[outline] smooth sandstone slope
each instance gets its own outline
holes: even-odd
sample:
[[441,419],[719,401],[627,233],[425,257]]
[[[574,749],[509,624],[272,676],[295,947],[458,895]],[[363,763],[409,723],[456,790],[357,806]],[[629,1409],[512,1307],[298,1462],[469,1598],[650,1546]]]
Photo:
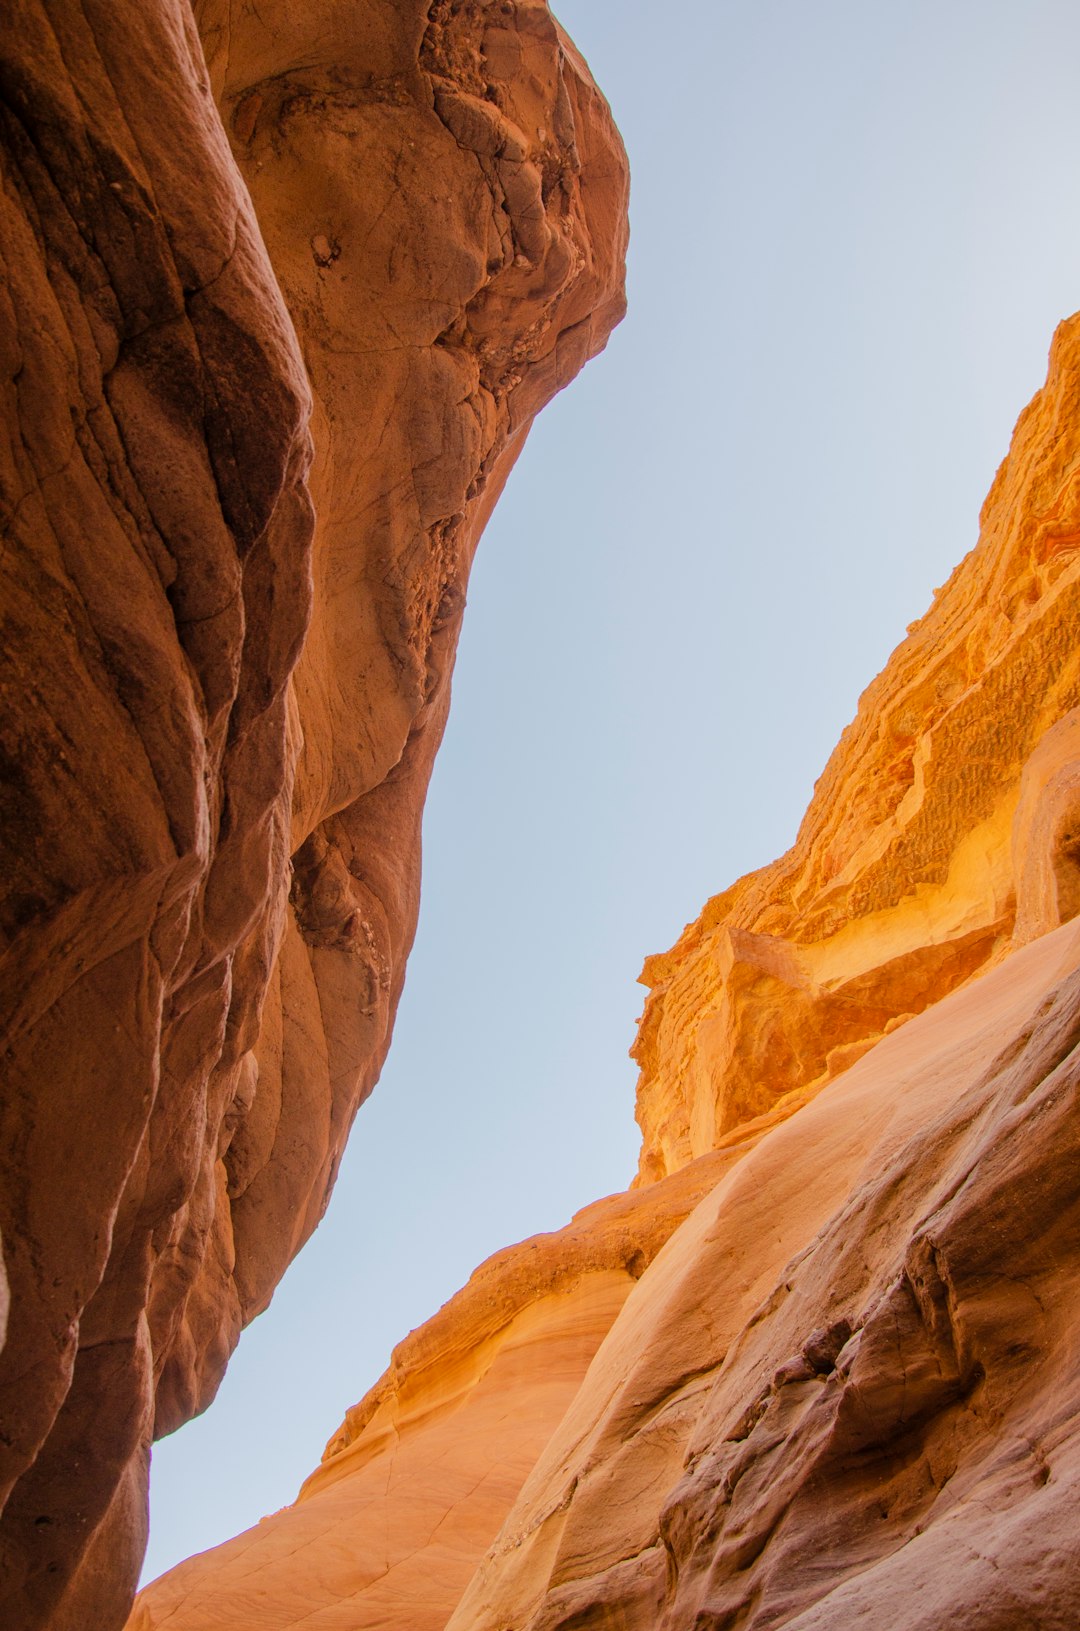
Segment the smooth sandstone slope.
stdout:
[[1080,927],[1072,923],[1032,944],[892,1035],[736,1164],[661,1253],[631,1295],[448,1626],[448,1631],[551,1631],[617,1625],[627,1631],[819,1631],[880,1626],[885,1631],[1067,1631],[1080,1603],[1074,1517],[1080,1468],[1080,1383],[1076,1366],[1075,1275],[1079,1247]]
[[[1074,1294],[1080,1239],[1076,1095],[1080,1078],[1080,747],[1075,626],[1080,522],[1080,318],[1055,336],[1047,385],[1026,411],[983,513],[983,538],[871,688],[822,780],[794,851],[717,899],[649,975],[659,983],[643,1022],[644,1178],[622,1201],[631,1211],[699,1172],[712,1187],[628,1292],[582,1379],[448,1621],[426,1611],[449,1631],[686,1631],[844,1631],[872,1623],[896,1631],[1073,1631],[1080,1605],[1073,1527],[1080,1457]],[[354,1591],[342,1615],[312,1584],[335,1574],[304,1499],[255,1532],[179,1568],[140,1598],[138,1631],[250,1626],[285,1601],[281,1625],[380,1626],[387,1604]],[[409,1463],[387,1502],[370,1507],[365,1455],[383,1453],[378,1388],[308,1488],[333,1504],[339,1580],[347,1585],[377,1522],[407,1534],[414,1506],[435,1522],[429,1549],[408,1557],[409,1579],[442,1569],[439,1522],[457,1538],[455,1589],[485,1525],[456,1525],[460,1491],[432,1486],[442,1454],[460,1455],[469,1438],[469,1412],[413,1421]],[[512,1419],[544,1372],[541,1327],[522,1394],[491,1368],[484,1393],[485,1421],[507,1405],[501,1440],[520,1470],[538,1437],[516,1436]],[[392,1394],[454,1385],[455,1363],[402,1346]],[[269,1600],[245,1598],[239,1578],[249,1545],[271,1569]]]
[[116,1626],[125,1616],[144,1547],[147,1445],[210,1401],[243,1323],[265,1306],[284,1267],[322,1215],[349,1126],[385,1055],[417,912],[420,807],[444,720],[469,559],[535,411],[601,346],[621,314],[627,168],[605,103],[541,0],[446,5],[397,0],[208,4],[83,0],[61,7],[17,0],[0,38],[4,182],[0,229],[4,412],[3,686],[0,1224],[12,1308],[0,1360],[0,1620],[21,1627]]
[[238,1537],[173,1569],[139,1594],[129,1631],[151,1631],[157,1627],[260,1627],[270,1631],[375,1626],[411,1631],[442,1631],[482,1554],[494,1540],[529,1471],[575,1395],[590,1361],[629,1293],[663,1243],[717,1181],[729,1158],[714,1153],[643,1194],[614,1195],[585,1209],[563,1231],[525,1241],[489,1260],[435,1317],[400,1344],[385,1375],[348,1415],[295,1502]]

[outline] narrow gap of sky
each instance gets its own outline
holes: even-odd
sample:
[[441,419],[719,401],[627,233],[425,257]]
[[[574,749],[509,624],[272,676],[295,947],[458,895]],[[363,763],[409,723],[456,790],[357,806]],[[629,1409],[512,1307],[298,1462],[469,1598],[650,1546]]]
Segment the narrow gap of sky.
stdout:
[[1080,55],[1080,11],[1060,0],[816,0],[690,0],[661,14],[653,0],[563,0],[555,7],[609,97],[628,146],[634,180],[629,316],[607,351],[541,418],[479,551],[456,677],[453,714],[428,801],[422,918],[388,1068],[357,1123],[327,1219],[243,1341],[212,1411],[155,1450],[148,1578],[290,1500],[344,1413],[385,1368],[392,1344],[432,1313],[484,1257],[629,1181],[637,1155],[629,1045],[642,994],[634,982],[644,956],[669,944],[709,896],[790,844],[814,782],[862,690],[976,536],[978,511],[1019,410],[1041,382],[1053,324],[1080,302],[1080,122],[1073,80]]

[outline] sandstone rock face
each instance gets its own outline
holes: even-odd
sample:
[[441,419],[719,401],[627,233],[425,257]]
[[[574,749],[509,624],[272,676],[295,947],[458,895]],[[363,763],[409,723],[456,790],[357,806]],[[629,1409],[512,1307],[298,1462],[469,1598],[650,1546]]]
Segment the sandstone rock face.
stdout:
[[[1080,511],[1075,426],[1080,390],[1080,319],[1072,318],[1055,335],[1046,385],[1025,411],[983,510],[980,539],[866,693],[823,774],[791,852],[712,899],[670,953],[648,959],[641,979],[651,988],[634,1052],[641,1068],[636,1111],[643,1135],[640,1182],[674,1170],[750,1116],[798,1102],[843,1071],[890,1028],[921,1011],[1010,948],[1072,916],[1079,906],[1073,727],[1058,724],[1080,701]],[[1060,733],[1035,751],[1053,725]]]
[[[152,1586],[135,1610],[137,1631],[258,1624],[446,1626],[446,1631],[1072,1631],[1080,1602],[1073,1516],[1080,1480],[1080,1386],[1075,1362],[1075,1265],[1080,1261],[1080,684],[1076,623],[1080,318],[1061,327],[1046,386],[1023,416],[983,513],[983,537],[864,698],[826,771],[793,851],[714,900],[677,947],[646,966],[653,987],[638,1046],[645,1141],[639,1184],[536,1249],[565,1264],[561,1311],[546,1268],[532,1292],[530,1243],[492,1262],[430,1325],[401,1347],[387,1377],[350,1417],[296,1506]],[[612,1257],[610,1230],[649,1226],[683,1182],[706,1189],[690,1216],[636,1263],[624,1234]],[[385,1523],[402,1555],[370,1535]]]
[[716,1182],[729,1161],[711,1154],[643,1194],[615,1195],[584,1210],[564,1231],[524,1242],[490,1259],[437,1315],[398,1347],[386,1375],[349,1414],[295,1503],[236,1539],[173,1570],[139,1595],[131,1631],[170,1627],[249,1626],[274,1628],[378,1625],[403,1631],[440,1631],[460,1598],[479,1556],[491,1544],[529,1472],[579,1387],[589,1363],[628,1294],[664,1241]]
[[613,1624],[633,1628],[894,1627],[922,1631],[1064,1627],[1074,1623],[1080,1583],[1072,1528],[1079,1454],[1073,1282],[1080,1241],[1076,1098],[1080,1083],[1080,928],[1072,923],[1041,939],[890,1036],[738,1162],[667,1245],[631,1295],[448,1626],[458,1631],[514,1626],[536,1631]]
[[5,190],[0,235],[5,440],[0,458],[5,523],[2,889],[0,1223],[12,1307],[0,1363],[0,1619],[23,1628],[121,1624],[143,1552],[147,1446],[210,1400],[237,1337],[322,1214],[351,1122],[384,1057],[416,917],[421,803],[443,724],[469,561],[535,411],[602,345],[621,312],[627,169],[606,105],[541,0],[430,6],[411,0],[198,4],[88,0],[61,7],[17,0],[0,41]]

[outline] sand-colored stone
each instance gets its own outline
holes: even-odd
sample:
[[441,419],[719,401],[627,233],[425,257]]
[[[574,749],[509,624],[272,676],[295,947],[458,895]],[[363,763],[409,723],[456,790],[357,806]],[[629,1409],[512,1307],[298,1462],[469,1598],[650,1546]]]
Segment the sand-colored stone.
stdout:
[[606,104],[541,0],[428,6],[423,0],[243,0],[190,7],[182,0],[15,0],[2,29],[4,201],[0,214],[0,342],[4,346],[3,787],[0,1013],[5,1049],[0,1121],[0,1223],[12,1303],[0,1373],[0,1622],[75,1631],[123,1622],[144,1548],[147,1445],[211,1400],[233,1345],[323,1213],[354,1112],[374,1083],[388,1042],[417,912],[420,810],[442,728],[471,552],[536,411],[604,342],[621,311],[627,168]]
[[438,1314],[396,1348],[389,1371],[349,1414],[295,1503],[235,1539],[174,1569],[139,1594],[130,1629],[256,1627],[281,1631],[301,1623],[315,1631],[361,1626],[440,1631],[467,1585],[478,1558],[494,1540],[522,1484],[571,1401],[598,1347],[630,1291],[670,1234],[717,1181],[733,1158],[723,1153],[710,1154],[647,1192],[612,1196],[585,1209],[562,1231],[526,1241],[490,1259]]
[[[1080,1090],[1080,927],[1073,922],[1041,938],[896,1031],[780,1126],[582,1213],[567,1231],[500,1253],[444,1310],[396,1351],[393,1367],[346,1421],[296,1505],[158,1580],[138,1598],[130,1631],[247,1631],[251,1628],[572,1631],[614,1625],[633,1631],[682,1631],[682,1627],[891,1627],[927,1631],[1070,1627],[1080,1589],[1073,1530],[1080,1443],[1072,1289],[1080,1237],[1076,1096]],[[664,1245],[659,1244],[692,1195],[704,1196]]]
[[1071,916],[1080,904],[1080,879],[1070,814],[1075,807],[1066,769],[1052,789],[1036,795],[1033,783],[1054,775],[1046,754],[1072,755],[1071,739],[1032,755],[1045,734],[1080,703],[1080,492],[1074,427],[1080,402],[1080,317],[1061,324],[1053,340],[1047,383],[1026,409],[982,511],[980,539],[867,691],[819,781],[794,846],[785,856],[712,899],[670,952],[647,959],[641,980],[650,988],[634,1052],[641,1068],[636,1109],[643,1136],[639,1181],[651,1181],[701,1153],[746,1117],[767,1111],[784,1093],[833,1078],[901,1016],[921,1011],[1017,944]]
[[1080,1090],[1080,942],[1077,852],[1080,729],[1076,720],[1078,318],[1056,334],[1047,385],[1024,414],[983,513],[983,537],[866,695],[819,785],[793,852],[713,901],[672,952],[646,966],[654,988],[639,1039],[645,1182],[717,1143],[738,1145],[743,1126],[775,1121],[674,1236],[633,1291],[446,1631],[568,1631],[614,1624],[626,1631],[818,1631],[878,1625],[904,1631],[1071,1628],[1080,1600],[1072,1521],[1080,1459],[1073,1289],[1080,1250],[1076,1093]]

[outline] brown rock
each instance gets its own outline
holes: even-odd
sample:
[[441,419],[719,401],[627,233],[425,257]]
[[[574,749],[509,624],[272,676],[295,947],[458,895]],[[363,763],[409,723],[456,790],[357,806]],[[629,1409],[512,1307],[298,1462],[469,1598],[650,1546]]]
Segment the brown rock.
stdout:
[[[309,397],[302,362],[247,200],[200,82],[199,46],[181,7],[26,6],[10,19],[3,40],[5,440],[1,459],[10,547],[3,553],[5,642],[2,1001],[5,1039],[0,1216],[13,1307],[0,1364],[0,1499],[6,1499],[0,1554],[1,1617],[14,1626],[115,1619],[142,1553],[145,1500],[132,1498],[128,1471],[144,1466],[153,1389],[153,1264],[171,1219],[213,1210],[213,1157],[262,990],[247,969],[272,954],[280,928],[292,767],[286,724],[288,678],[310,613]],[[92,1574],[92,1537],[108,1517],[117,1600],[86,1575],[82,1621],[58,1607],[82,1558]],[[240,1322],[225,1276],[208,1364],[221,1363]]]
[[604,102],[540,0],[523,0],[492,32],[487,7],[328,0],[320,7],[197,5],[206,55],[180,0],[54,7],[18,0],[0,45],[6,198],[0,220],[6,437],[0,459],[9,550],[4,554],[3,1099],[0,1105],[0,1217],[12,1310],[0,1364],[0,1618],[21,1628],[122,1622],[143,1549],[147,1443],[209,1402],[243,1323],[259,1310],[324,1209],[350,1123],[384,1057],[417,911],[420,809],[442,725],[470,555],[535,412],[601,346],[622,309],[626,166]]

